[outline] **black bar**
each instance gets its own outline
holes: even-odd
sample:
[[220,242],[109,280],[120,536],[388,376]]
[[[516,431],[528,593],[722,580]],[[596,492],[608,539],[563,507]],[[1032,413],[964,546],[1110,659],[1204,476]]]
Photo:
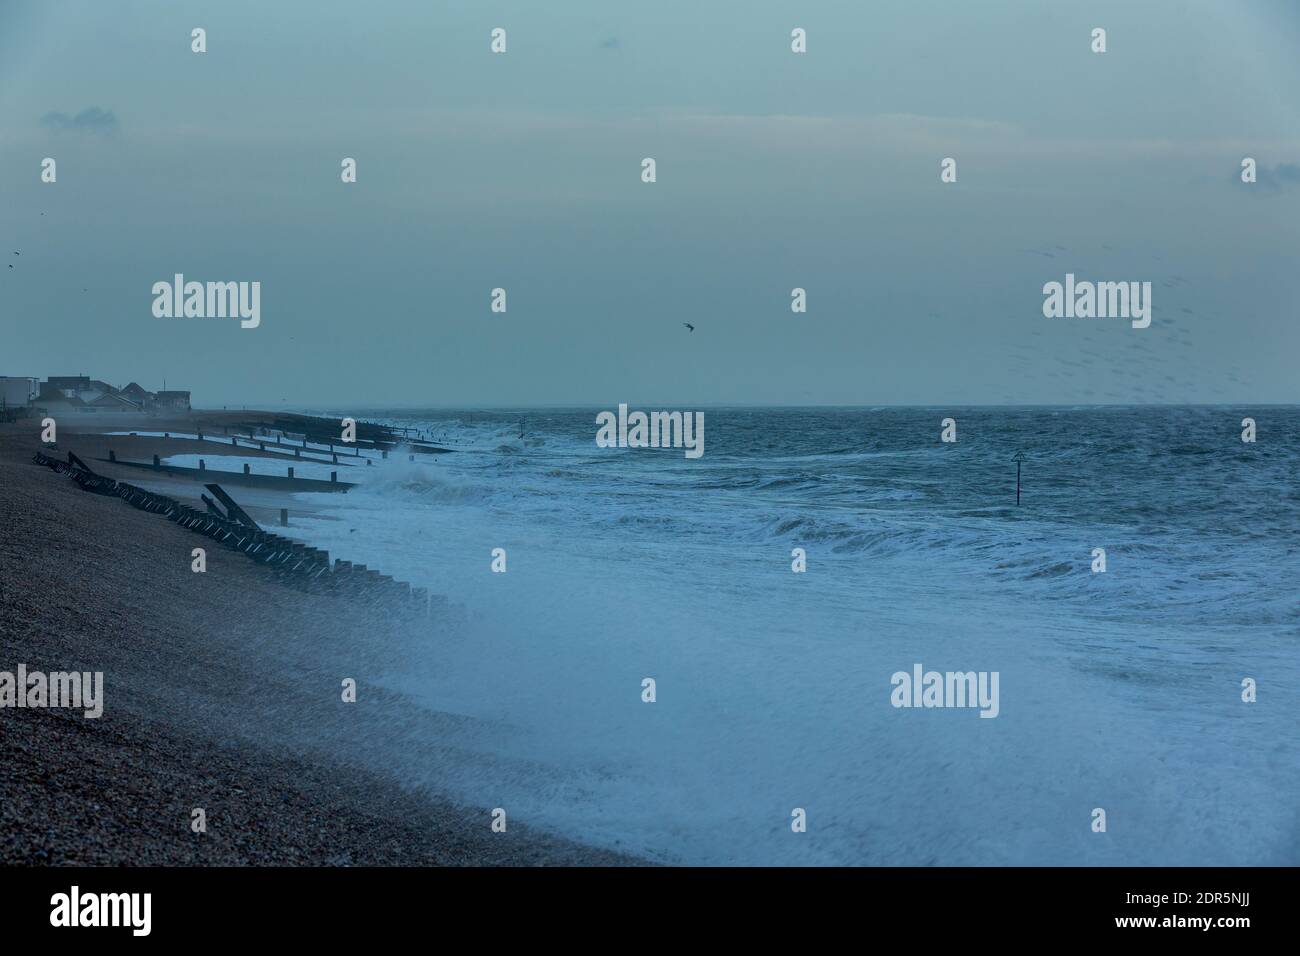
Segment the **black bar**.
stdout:
[[[789,934],[792,939],[850,937],[875,947],[901,935],[912,940],[907,952],[936,953],[936,944],[958,943],[962,952],[984,952],[1012,942],[1127,940],[1135,947],[1181,950],[1190,940],[1207,941],[1220,952],[1262,942],[1292,928],[1293,869],[974,869],[684,869],[653,867],[611,870],[564,868],[7,868],[0,870],[6,942],[32,935],[80,933],[82,939],[132,938],[131,927],[71,928],[50,926],[58,894],[127,893],[150,893],[150,937],[168,942],[281,940],[333,942],[350,935],[395,939],[450,928],[464,917],[489,916],[499,900],[511,924],[535,940],[620,931],[660,933],[666,941],[694,923],[692,934],[721,932],[734,940]],[[1178,926],[1187,919],[1244,920],[1249,925]],[[1245,894],[1231,902],[1205,894]],[[819,946],[800,946],[799,951],[821,952]],[[1118,925],[1136,919],[1153,925]],[[496,924],[493,936],[510,927]]]

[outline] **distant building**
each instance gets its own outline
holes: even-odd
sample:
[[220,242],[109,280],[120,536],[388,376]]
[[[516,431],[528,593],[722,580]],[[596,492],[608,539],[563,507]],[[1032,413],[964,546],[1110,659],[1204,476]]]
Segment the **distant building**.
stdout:
[[67,393],[70,389],[73,393],[89,386],[90,380],[88,376],[83,375],[79,376],[48,376],[43,388]]
[[191,392],[187,390],[166,390],[157,392],[152,406],[160,413],[187,412],[191,411]]
[[[191,410],[190,391],[168,390],[150,392],[134,381],[120,389],[105,382],[85,375],[72,376],[50,376],[42,383],[35,379],[0,379],[0,383],[10,381],[28,383],[27,390],[36,389],[27,402],[33,407],[39,407],[51,414],[90,414],[99,413],[128,414],[168,414],[187,413]],[[24,389],[16,385],[11,388],[15,397]],[[11,394],[6,386],[5,396]]]
[[39,379],[34,377],[18,377],[0,376],[0,405],[8,407],[25,407],[29,405],[36,399],[40,390]]
[[69,396],[58,390],[52,390],[44,387],[38,397],[37,404],[44,413],[55,416],[73,413],[84,413],[89,410],[84,402],[78,397],[74,395]]
[[51,375],[40,386],[40,398],[45,401],[59,397],[70,398],[78,397],[82,390],[90,390],[90,375]]
[[124,388],[120,390],[120,394],[125,398],[133,402],[143,409],[147,407],[153,400],[154,394],[146,390],[135,382],[132,382]]
[[145,411],[141,405],[131,401],[118,393],[105,393],[96,398],[84,403],[89,410],[125,413],[137,413]]
[[115,395],[118,390],[106,383],[99,380],[94,380],[84,376],[50,376],[41,387],[41,397],[47,396],[51,400],[57,400],[57,396],[80,399],[84,403],[90,403],[104,395]]
[[113,386],[98,380],[91,380],[88,388],[82,391],[79,397],[88,404],[92,404],[98,399],[105,396],[118,396],[119,390]]

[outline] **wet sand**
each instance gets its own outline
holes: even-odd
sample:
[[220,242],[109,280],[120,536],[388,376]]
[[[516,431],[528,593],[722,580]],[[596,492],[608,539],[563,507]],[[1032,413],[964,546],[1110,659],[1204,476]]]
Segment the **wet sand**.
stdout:
[[[265,568],[157,516],[82,490],[67,478],[30,462],[39,445],[34,421],[0,427],[0,670],[103,671],[105,706],[101,719],[57,709],[0,709],[0,860],[6,863],[410,865],[429,864],[617,864],[637,861],[551,836],[510,817],[506,833],[492,833],[490,807],[459,807],[429,788],[403,785],[402,763],[438,767],[442,736],[467,718],[420,710],[370,681],[413,638],[396,624],[330,596],[308,598],[276,582]],[[144,485],[137,472],[91,461],[108,441],[61,429],[58,454],[72,450],[103,474]],[[161,440],[112,438],[115,450],[152,455]],[[167,494],[197,498],[198,482],[168,481]],[[207,547],[207,573],[191,572],[191,548]],[[341,702],[341,678],[357,680],[358,702]],[[191,812],[206,810],[207,833],[191,832]],[[420,639],[437,639],[438,621]]]

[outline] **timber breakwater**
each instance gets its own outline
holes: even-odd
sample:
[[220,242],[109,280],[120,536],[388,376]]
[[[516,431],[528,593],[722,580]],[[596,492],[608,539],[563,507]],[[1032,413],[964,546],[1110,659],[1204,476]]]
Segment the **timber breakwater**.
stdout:
[[287,439],[328,446],[332,451],[342,447],[350,452],[368,449],[386,454],[403,447],[413,454],[447,454],[456,450],[427,439],[423,433],[413,428],[397,427],[366,421],[354,421],[355,437],[351,442],[342,442],[340,419],[294,414],[277,414],[253,419],[233,420],[226,427],[227,432],[245,431],[252,442],[262,436],[277,434]]
[[206,485],[217,501],[202,495],[207,511],[201,511],[167,496],[98,474],[70,451],[65,461],[37,451],[32,461],[67,477],[84,490],[95,494],[117,497],[133,507],[165,517],[183,527],[239,551],[270,570],[284,584],[306,593],[338,595],[370,608],[414,616],[431,615],[434,603],[445,604],[445,598],[431,596],[427,589],[414,587],[361,565],[341,560],[331,562],[329,553],[264,530],[216,484]]

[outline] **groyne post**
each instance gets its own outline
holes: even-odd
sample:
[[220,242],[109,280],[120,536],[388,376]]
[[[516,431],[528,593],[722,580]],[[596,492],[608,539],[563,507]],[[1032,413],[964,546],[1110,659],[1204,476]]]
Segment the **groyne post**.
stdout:
[[217,484],[205,485],[226,508],[231,518],[247,527],[256,529],[260,526]]
[[280,526],[288,526],[288,512],[287,508],[281,508],[280,511]]
[[1013,459],[1017,465],[1016,502],[1019,506],[1021,497],[1021,464],[1025,459],[1022,451],[1018,451],[1016,455]]

